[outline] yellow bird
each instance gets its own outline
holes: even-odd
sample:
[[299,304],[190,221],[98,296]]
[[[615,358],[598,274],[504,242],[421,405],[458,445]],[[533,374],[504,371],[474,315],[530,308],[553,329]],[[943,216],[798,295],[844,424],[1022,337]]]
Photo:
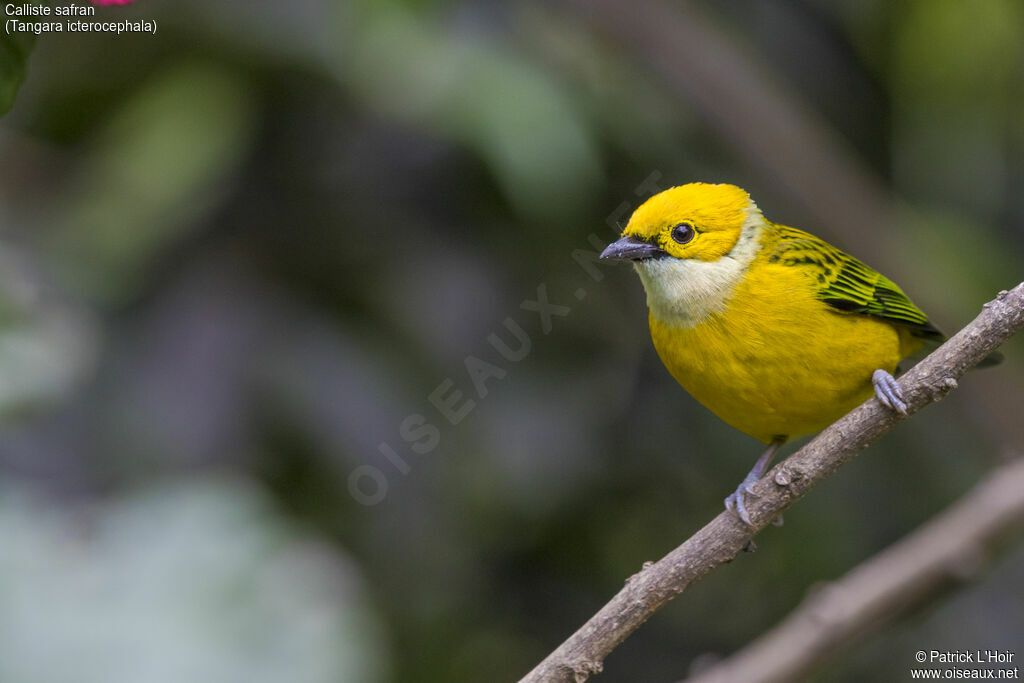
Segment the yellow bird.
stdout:
[[601,258],[631,259],[646,291],[651,337],[663,364],[686,391],[726,423],[770,445],[738,488],[724,501],[745,523],[751,524],[743,499],[767,468],[778,448],[789,439],[821,430],[874,394],[884,405],[905,415],[907,407],[893,375],[899,363],[927,342],[940,342],[945,338],[892,280],[810,233],[767,221],[745,190],[732,185],[695,183],[669,189],[649,199],[634,212],[620,239],[606,247]]

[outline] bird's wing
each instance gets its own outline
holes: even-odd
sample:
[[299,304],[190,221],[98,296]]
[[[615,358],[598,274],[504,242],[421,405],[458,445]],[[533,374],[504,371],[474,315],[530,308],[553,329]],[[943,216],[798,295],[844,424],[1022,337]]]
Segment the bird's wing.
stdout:
[[874,316],[906,327],[916,336],[941,342],[946,338],[928,319],[925,313],[918,308],[895,283],[859,260],[809,233],[792,228],[775,225],[777,240],[769,255],[769,262],[790,266],[813,268],[816,274],[819,298],[828,305],[840,311]]

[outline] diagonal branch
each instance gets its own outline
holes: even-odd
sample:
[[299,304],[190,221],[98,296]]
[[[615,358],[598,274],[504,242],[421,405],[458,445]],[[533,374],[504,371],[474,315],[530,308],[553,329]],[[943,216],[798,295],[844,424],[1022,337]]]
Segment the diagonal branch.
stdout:
[[[622,590],[583,626],[519,682],[581,682],[601,670],[604,658],[658,609],[712,569],[733,559],[747,544],[753,536],[818,483],[903,419],[872,398],[821,432],[816,438],[778,465],[754,486],[754,494],[748,508],[754,526],[746,526],[731,513],[723,512],[667,556],[631,577]],[[911,414],[940,399],[957,386],[957,379],[990,353],[1024,325],[1024,282],[1009,291],[1001,292],[996,299],[986,304],[978,317],[898,380]]]
[[779,625],[727,659],[689,679],[686,683],[757,683],[798,680],[842,646],[854,640],[869,628],[908,609],[950,585],[971,578],[985,566],[987,550],[1024,521],[1024,458],[1018,458],[992,472],[959,501],[910,535],[811,595]]

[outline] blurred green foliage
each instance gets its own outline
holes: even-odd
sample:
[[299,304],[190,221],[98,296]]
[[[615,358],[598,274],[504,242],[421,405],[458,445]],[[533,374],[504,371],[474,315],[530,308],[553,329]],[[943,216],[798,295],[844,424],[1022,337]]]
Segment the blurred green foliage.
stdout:
[[0,38],[0,115],[5,114],[13,104],[16,93],[24,80],[28,58],[35,41],[33,34],[14,34],[5,32]]
[[[238,482],[210,477],[207,481],[156,485],[127,496],[110,498],[102,508],[74,515],[13,489],[0,492],[0,530],[10,550],[0,560],[0,627],[6,635],[0,647],[0,677],[25,683],[94,682],[135,679],[171,682],[193,677],[223,681],[266,681],[327,682],[379,678],[385,665],[377,656],[379,632],[372,614],[367,614],[358,577],[350,566],[271,513],[261,495]],[[157,529],[160,543],[152,542]]]
[[[662,555],[713,516],[755,458],[760,445],[720,423],[677,387],[650,348],[642,290],[630,268],[603,267],[594,281],[572,256],[610,239],[651,188],[698,180],[732,182],[747,188],[769,218],[816,232],[885,271],[949,333],[997,292],[1019,281],[1024,254],[1023,12],[1018,2],[643,2],[614,16],[606,4],[385,1],[139,0],[101,14],[158,20],[157,35],[46,35],[40,38],[16,104],[0,125],[0,520],[5,537],[0,624],[27,639],[3,664],[30,672],[48,634],[59,633],[83,680],[106,680],[120,639],[145,644],[153,669],[128,659],[130,681],[167,681],[176,660],[250,681],[287,669],[295,680],[514,681],[603,604],[642,563]],[[759,551],[721,568],[656,616],[609,658],[601,681],[676,681],[702,656],[732,652],[775,623],[808,592],[896,540],[961,494],[998,460],[1021,454],[1024,344],[1014,339],[1000,368],[970,374],[951,398],[908,421],[823,485],[759,540]],[[1016,648],[1024,631],[1024,557],[1016,551],[975,585],[840,654],[819,681],[900,680],[918,649]],[[350,474],[362,465],[377,468],[387,483],[385,499],[369,507],[350,495]],[[476,407],[452,426],[428,398],[446,380]],[[401,429],[411,414],[438,428],[438,446],[426,454],[412,450]],[[23,71],[23,52],[1,37],[0,100]],[[550,301],[570,308],[545,331],[537,314],[521,307],[543,284]],[[509,317],[531,338],[523,360],[505,361],[488,340],[492,333],[513,345]],[[465,369],[468,355],[501,368],[481,398]],[[689,59],[674,59],[683,27],[707,50]],[[89,639],[79,621],[106,614],[106,639]],[[656,10],[669,39],[644,30],[640,15]],[[33,601],[37,614],[16,601],[54,593],[62,605]],[[77,570],[65,546],[76,542],[85,558]],[[305,570],[280,569],[293,552]],[[325,580],[340,565],[350,581]]]
[[[87,159],[78,168],[59,204],[60,213],[49,220],[52,232],[49,243],[56,259],[67,264],[66,287],[98,298],[117,301],[136,297],[160,256],[195,230],[206,212],[217,203],[248,148],[253,124],[248,91],[234,74],[216,65],[183,62],[154,75],[95,132]],[[116,194],[104,189],[116,186]]]

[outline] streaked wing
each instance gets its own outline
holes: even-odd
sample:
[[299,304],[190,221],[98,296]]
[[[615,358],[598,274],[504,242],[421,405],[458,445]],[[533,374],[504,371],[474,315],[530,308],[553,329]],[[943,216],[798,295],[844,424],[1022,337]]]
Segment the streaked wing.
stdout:
[[870,315],[907,327],[917,336],[938,341],[944,340],[945,336],[929,322],[926,314],[913,303],[895,283],[857,259],[809,233],[784,226],[774,225],[778,240],[769,258],[770,262],[791,266],[813,268],[819,285],[818,295],[822,301],[840,311]]

